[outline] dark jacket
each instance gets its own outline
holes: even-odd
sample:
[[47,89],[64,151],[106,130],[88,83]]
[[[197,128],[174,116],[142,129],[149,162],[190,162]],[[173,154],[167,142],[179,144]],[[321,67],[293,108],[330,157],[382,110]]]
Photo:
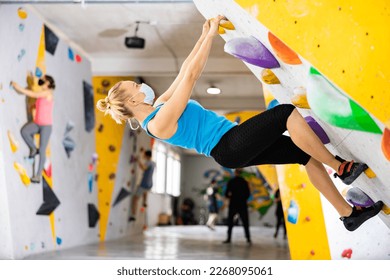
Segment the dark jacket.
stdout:
[[227,188],[225,194],[226,197],[230,199],[229,206],[229,207],[240,208],[247,207],[247,201],[250,195],[250,191],[248,182],[243,178],[238,176],[236,176],[228,181]]

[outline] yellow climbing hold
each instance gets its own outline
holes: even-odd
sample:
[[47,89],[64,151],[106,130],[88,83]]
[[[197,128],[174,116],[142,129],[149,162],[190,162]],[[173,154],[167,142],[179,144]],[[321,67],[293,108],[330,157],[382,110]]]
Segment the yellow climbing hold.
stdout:
[[264,69],[261,73],[261,78],[264,83],[269,84],[280,84],[280,81],[273,72],[272,70],[268,69]]
[[364,172],[368,178],[375,178],[376,176],[376,175],[372,169],[370,168],[369,168],[364,171]]
[[351,187],[347,187],[343,189],[341,193],[344,198],[345,198],[347,193],[350,188]]
[[221,20],[219,26],[220,26],[228,30],[235,30],[235,28],[233,24],[228,20]]
[[8,130],[7,132],[12,152],[14,153],[18,150],[19,146],[18,142],[17,142],[12,133]]
[[19,173],[21,179],[24,185],[27,186],[31,183],[29,176],[28,176],[26,171],[24,167],[20,164],[16,162],[14,162],[14,166],[15,170]]
[[390,207],[386,205],[384,205],[382,209],[382,210],[386,215],[390,215]]
[[218,28],[218,33],[221,34],[225,34],[226,32],[224,28],[220,26]]
[[28,15],[26,11],[22,8],[19,8],[18,11],[18,16],[22,19],[26,19]]
[[298,87],[294,89],[294,94],[292,98],[291,99],[292,104],[299,108],[308,109],[310,109],[310,106],[307,100],[306,91],[306,89],[302,87]]

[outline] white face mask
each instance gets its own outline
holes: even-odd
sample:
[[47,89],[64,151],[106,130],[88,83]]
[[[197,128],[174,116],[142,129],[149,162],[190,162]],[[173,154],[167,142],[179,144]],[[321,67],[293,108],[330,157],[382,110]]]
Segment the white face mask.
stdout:
[[138,123],[137,122],[137,126],[135,129],[132,125],[132,118],[128,119],[128,122],[132,130],[136,130],[140,127]]
[[143,102],[148,104],[153,105],[154,100],[155,96],[155,94],[152,88],[146,84],[144,83],[143,82],[140,88],[140,92],[144,93],[145,94],[145,98]]

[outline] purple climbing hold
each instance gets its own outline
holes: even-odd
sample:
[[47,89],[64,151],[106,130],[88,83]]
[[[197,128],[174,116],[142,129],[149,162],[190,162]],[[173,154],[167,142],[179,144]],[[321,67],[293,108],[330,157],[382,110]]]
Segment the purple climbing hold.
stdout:
[[357,187],[353,187],[347,191],[346,197],[347,201],[348,201],[355,206],[365,207],[369,207],[373,205],[375,203],[374,202],[368,195],[358,188]]
[[323,129],[312,116],[308,116],[304,118],[306,121],[312,129],[320,139],[324,145],[330,143],[330,140],[326,133]]
[[279,68],[280,66],[279,62],[275,58],[271,52],[258,40],[255,37],[251,36],[249,37],[239,38],[235,38],[227,42],[224,47],[224,51],[248,63],[264,68],[270,69],[275,68]]

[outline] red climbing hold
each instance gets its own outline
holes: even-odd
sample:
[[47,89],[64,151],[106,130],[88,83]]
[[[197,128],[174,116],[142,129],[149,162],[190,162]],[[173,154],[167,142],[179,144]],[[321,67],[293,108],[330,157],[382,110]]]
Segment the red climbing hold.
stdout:
[[77,54],[75,57],[76,62],[80,63],[82,60],[81,56]]
[[350,249],[346,249],[342,252],[341,256],[344,258],[346,258],[350,259],[352,254],[352,249],[348,248]]

